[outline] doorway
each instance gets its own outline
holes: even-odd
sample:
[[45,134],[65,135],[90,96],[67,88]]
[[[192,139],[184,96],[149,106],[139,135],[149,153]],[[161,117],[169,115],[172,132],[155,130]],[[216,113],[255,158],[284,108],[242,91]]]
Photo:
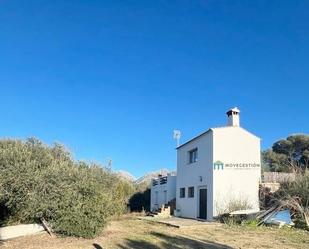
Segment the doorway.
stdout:
[[155,194],[155,204],[157,208],[158,206],[158,191],[156,191]]
[[200,189],[199,190],[199,218],[201,219],[205,219],[206,221],[207,217],[207,190],[206,188],[202,188]]

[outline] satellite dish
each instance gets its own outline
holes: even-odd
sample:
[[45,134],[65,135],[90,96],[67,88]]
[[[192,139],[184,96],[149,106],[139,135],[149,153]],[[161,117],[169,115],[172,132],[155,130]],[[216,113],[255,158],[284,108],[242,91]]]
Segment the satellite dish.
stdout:
[[173,137],[176,141],[177,143],[177,147],[181,144],[179,143],[181,135],[181,134],[180,130],[174,130],[173,133]]

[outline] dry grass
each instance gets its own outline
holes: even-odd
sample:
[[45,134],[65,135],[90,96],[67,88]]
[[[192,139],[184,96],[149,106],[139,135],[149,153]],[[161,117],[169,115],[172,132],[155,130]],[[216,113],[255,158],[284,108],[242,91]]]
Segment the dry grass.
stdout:
[[41,248],[52,249],[59,249],[63,248],[68,249],[88,249],[115,248],[126,249],[130,248],[145,249],[177,249],[184,248],[191,249],[206,248],[210,249],[229,248],[244,248],[249,249],[257,248],[304,249],[309,248],[309,233],[304,231],[285,229],[270,228],[242,227],[237,226],[233,227],[223,226],[217,227],[209,226],[204,226],[193,228],[185,228],[179,229],[135,219],[135,217],[125,217],[112,222],[100,237],[91,240],[76,238],[52,238],[45,234],[20,238],[3,243],[0,247],[6,249],[37,249]]

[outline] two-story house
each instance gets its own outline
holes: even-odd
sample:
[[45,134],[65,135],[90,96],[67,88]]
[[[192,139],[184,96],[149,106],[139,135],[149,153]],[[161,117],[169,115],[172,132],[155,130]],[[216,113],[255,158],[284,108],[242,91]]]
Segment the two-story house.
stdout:
[[211,220],[218,215],[230,211],[237,206],[243,209],[248,209],[254,211],[259,211],[259,186],[261,175],[260,138],[240,127],[239,116],[240,111],[235,107],[227,112],[228,121],[227,126],[215,128],[211,128],[205,132],[195,137],[177,148],[177,172],[176,195],[176,214],[181,217],[196,218],[207,220]]

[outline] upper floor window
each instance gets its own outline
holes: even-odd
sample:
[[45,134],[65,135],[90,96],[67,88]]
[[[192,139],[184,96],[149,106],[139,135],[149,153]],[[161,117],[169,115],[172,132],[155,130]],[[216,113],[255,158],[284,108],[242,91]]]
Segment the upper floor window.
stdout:
[[185,198],[185,188],[180,188],[180,198]]
[[189,152],[189,163],[192,163],[197,162],[198,158],[198,149],[196,148],[190,151]]

